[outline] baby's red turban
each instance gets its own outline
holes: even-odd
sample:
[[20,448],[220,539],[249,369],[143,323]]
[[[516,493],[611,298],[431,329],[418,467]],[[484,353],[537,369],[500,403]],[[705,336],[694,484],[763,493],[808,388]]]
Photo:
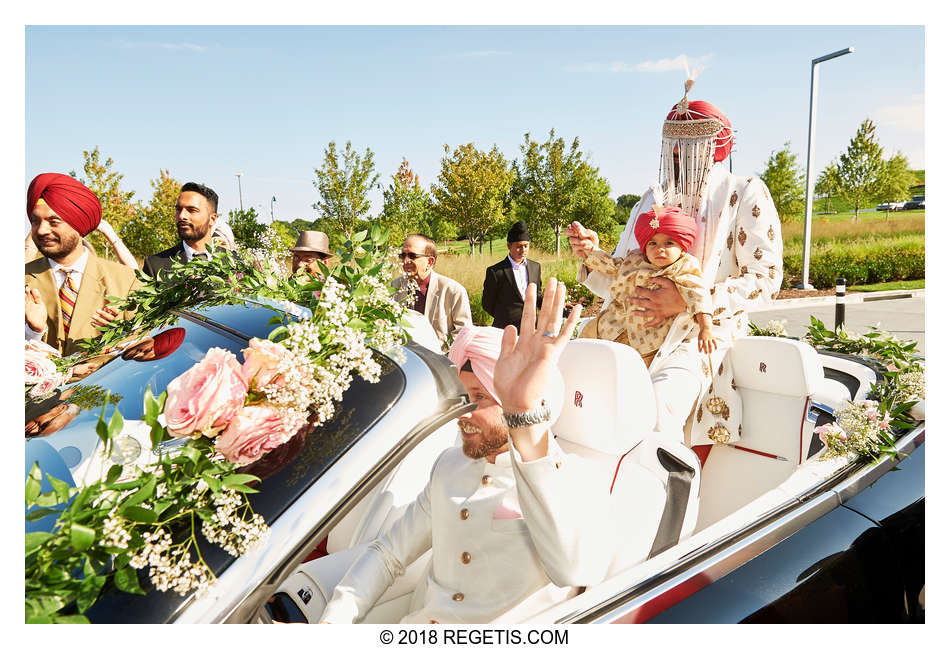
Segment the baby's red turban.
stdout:
[[83,184],[71,177],[60,173],[44,173],[35,177],[29,186],[27,200],[27,216],[31,214],[38,200],[42,199],[60,218],[76,230],[82,237],[94,231],[100,223],[102,214],[101,204],[95,194]]
[[678,207],[660,207],[658,216],[654,210],[640,214],[634,226],[634,235],[641,250],[645,252],[647,243],[658,232],[669,235],[679,244],[683,251],[687,252],[694,242],[696,234],[696,222]]

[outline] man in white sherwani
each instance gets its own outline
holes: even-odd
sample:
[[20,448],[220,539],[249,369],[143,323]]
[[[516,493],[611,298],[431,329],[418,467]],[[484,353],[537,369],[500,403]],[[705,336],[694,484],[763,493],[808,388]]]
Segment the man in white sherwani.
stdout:
[[580,316],[576,306],[562,330],[560,324],[566,287],[550,279],[535,329],[535,285],[528,286],[519,338],[511,324],[505,329],[465,326],[456,337],[449,353],[476,409],[458,419],[463,446],[449,448],[435,461],[428,484],[391,529],[370,544],[337,585],[320,621],[347,623],[360,620],[398,575],[431,547],[432,559],[414,593],[405,623],[479,623],[522,620],[577,592],[576,587],[601,582],[618,547],[607,507],[611,476],[598,465],[561,450],[548,428],[557,416],[565,387],[555,364]]
[[[724,166],[734,139],[730,122],[720,110],[706,101],[688,101],[686,94],[664,121],[659,181],[652,184],[633,209],[613,255],[620,258],[638,247],[634,234],[636,218],[656,203],[678,206],[696,219],[698,232],[689,253],[699,259],[705,278],[711,286],[713,334],[722,342],[710,357],[684,354],[685,345],[696,345],[695,338],[684,339],[672,329],[649,367],[657,399],[659,433],[667,440],[684,442],[689,446],[710,444],[713,437],[736,442],[741,434],[741,407],[726,352],[735,338],[747,334],[748,312],[773,302],[781,287],[783,267],[781,225],[766,185],[758,178],[731,174]],[[631,298],[631,304],[642,309],[648,325],[655,325],[684,311],[686,305],[671,281],[657,277],[658,290],[636,289],[640,298]],[[583,259],[598,244],[597,234],[575,222],[567,233],[574,253]],[[587,269],[582,263],[577,278],[598,296],[609,298],[610,277]],[[714,395],[725,402],[708,408]],[[691,79],[686,85],[687,95],[692,85]]]

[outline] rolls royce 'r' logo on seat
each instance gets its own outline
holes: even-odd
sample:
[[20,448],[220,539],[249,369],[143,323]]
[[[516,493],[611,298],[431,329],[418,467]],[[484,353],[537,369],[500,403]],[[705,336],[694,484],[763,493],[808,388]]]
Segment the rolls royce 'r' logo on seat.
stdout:
[[767,368],[766,363],[762,362],[760,362],[759,367],[759,371],[763,373],[767,373]]
[[574,403],[575,407],[582,408],[583,406],[582,402],[583,400],[583,394],[579,391],[575,391],[574,399]]

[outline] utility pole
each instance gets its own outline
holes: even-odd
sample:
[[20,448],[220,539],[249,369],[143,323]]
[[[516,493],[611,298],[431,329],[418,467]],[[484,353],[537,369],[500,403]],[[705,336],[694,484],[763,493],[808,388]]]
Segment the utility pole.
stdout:
[[239,201],[240,209],[243,213],[243,201],[241,183],[241,177],[243,176],[243,172],[238,172],[234,175],[236,175],[238,181],[239,193]]

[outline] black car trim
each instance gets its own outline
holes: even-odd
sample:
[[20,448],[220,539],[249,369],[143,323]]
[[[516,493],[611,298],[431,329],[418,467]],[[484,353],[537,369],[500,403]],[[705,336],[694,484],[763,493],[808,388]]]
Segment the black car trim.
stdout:
[[679,540],[684,522],[691,485],[693,479],[695,475],[695,469],[687,464],[664,449],[657,448],[657,457],[661,466],[669,472],[666,491],[666,501],[653,545],[648,556],[653,557],[675,545]]

